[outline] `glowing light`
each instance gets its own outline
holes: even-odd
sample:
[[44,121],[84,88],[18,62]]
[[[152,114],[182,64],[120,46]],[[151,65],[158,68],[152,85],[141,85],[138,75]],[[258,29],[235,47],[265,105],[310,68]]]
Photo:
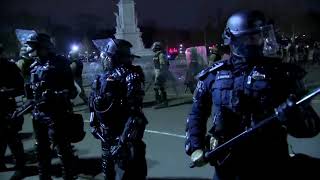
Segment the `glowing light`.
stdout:
[[75,45],[72,45],[71,48],[72,51],[78,51],[79,50],[79,46]]
[[178,53],[178,49],[176,48],[169,48],[168,50],[169,54],[177,54]]

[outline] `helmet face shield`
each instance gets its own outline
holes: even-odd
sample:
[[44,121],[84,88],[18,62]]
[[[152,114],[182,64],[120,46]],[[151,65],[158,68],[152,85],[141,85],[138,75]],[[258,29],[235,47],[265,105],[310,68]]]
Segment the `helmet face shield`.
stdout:
[[[25,50],[25,54],[23,54],[27,57],[37,57],[37,49],[36,44],[25,44],[24,46]],[[21,55],[23,55],[22,53]]]
[[264,43],[263,52],[264,56],[275,56],[279,49],[279,44],[277,42],[274,30],[272,25],[267,25],[262,32],[263,33]]
[[276,41],[274,30],[272,25],[268,25],[266,26],[260,27],[256,29],[250,30],[247,31],[239,34],[233,35],[230,45],[231,50],[236,56],[243,57],[252,57],[267,56],[271,56],[276,53],[278,49],[278,45]]
[[105,71],[109,71],[113,69],[114,67],[114,65],[111,57],[110,56],[106,56],[106,57],[102,59],[102,64],[104,72]]
[[23,58],[28,58],[26,59],[30,58],[29,54],[33,52],[34,50],[35,52],[35,49],[26,44],[23,44],[21,48],[20,47],[19,56]]

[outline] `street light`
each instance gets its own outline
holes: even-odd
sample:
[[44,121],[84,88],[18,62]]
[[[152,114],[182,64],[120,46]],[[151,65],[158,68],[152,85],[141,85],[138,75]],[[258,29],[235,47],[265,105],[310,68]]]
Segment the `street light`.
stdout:
[[79,46],[74,44],[71,46],[71,50],[74,52],[77,52],[79,50]]

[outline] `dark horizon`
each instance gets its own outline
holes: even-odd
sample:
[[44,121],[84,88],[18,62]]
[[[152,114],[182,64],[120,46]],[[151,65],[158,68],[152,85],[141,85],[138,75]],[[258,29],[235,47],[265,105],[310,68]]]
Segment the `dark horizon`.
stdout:
[[[295,25],[297,29],[305,29],[298,25],[307,23],[309,21],[314,21],[313,19],[316,14],[320,15],[320,1],[314,0],[249,0],[240,2],[239,0],[228,0],[223,2],[216,0],[186,0],[182,3],[177,1],[167,0],[158,1],[146,0],[135,0],[136,4],[136,10],[138,17],[138,22],[140,26],[144,26],[151,24],[157,28],[168,28],[189,29],[199,29],[204,28],[208,21],[216,26],[234,12],[241,9],[253,9],[262,10],[268,16],[283,26],[287,29],[293,28],[290,25]],[[48,0],[44,1],[34,0],[29,0],[27,5],[18,0],[7,0],[1,7],[6,7],[2,12],[2,17],[6,17],[12,20],[17,16],[22,15],[27,15],[23,18],[34,17],[42,17],[50,20],[53,24],[66,25],[75,28],[80,25],[87,26],[93,25],[98,28],[113,28],[115,25],[115,19],[114,12],[117,12],[116,0],[93,0],[89,2],[82,0]]]

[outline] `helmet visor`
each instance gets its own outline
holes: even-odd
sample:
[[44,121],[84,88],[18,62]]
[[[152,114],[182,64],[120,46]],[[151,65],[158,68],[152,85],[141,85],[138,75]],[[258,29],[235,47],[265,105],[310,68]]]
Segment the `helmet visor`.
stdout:
[[231,44],[231,51],[236,55],[242,57],[247,57],[266,56],[270,56],[275,55],[279,47],[276,41],[275,32],[274,34],[273,26],[271,25],[267,25],[254,30],[255,31],[251,30],[245,33],[239,34],[236,36],[234,36]]

